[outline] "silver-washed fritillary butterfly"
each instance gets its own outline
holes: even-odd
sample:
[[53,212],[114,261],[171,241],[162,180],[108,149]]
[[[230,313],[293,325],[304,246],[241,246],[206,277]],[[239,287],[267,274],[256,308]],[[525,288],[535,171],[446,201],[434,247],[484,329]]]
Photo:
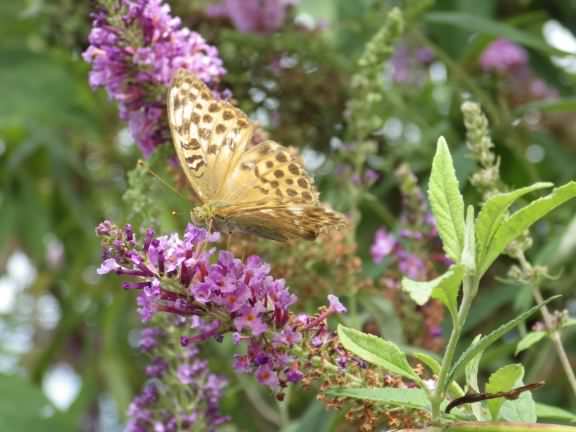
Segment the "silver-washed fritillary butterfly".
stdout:
[[199,205],[191,211],[192,220],[203,225],[212,225],[215,229],[226,232],[239,231],[251,233],[270,239],[282,241],[299,238],[314,240],[323,230],[343,227],[346,223],[344,216],[321,204],[313,180],[306,172],[300,161],[289,153],[286,148],[273,141],[265,141],[256,145],[250,145],[255,126],[245,114],[228,102],[216,99],[204,83],[188,71],[180,70],[176,73],[168,93],[168,117],[173,141],[179,161],[191,185],[195,198]]

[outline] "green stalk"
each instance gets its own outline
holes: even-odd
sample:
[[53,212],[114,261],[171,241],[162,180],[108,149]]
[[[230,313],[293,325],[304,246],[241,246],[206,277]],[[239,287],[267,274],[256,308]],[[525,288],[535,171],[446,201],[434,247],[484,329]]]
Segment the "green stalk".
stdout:
[[463,282],[463,296],[459,311],[454,323],[442,362],[437,385],[431,400],[432,410],[432,422],[437,423],[441,416],[441,404],[445,397],[448,385],[447,379],[452,366],[457,345],[461,336],[472,302],[478,289],[478,279],[467,274]]

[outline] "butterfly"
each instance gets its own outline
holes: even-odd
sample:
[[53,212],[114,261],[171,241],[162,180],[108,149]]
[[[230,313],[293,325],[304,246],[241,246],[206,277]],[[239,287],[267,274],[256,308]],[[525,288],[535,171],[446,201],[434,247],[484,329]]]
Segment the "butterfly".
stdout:
[[343,227],[346,223],[345,217],[319,202],[319,196],[312,179],[306,172],[300,160],[280,144],[269,140],[256,144],[251,144],[256,126],[243,112],[228,102],[215,98],[208,87],[191,72],[182,69],[177,71],[168,92],[167,101],[168,119],[174,146],[181,166],[191,186],[195,200],[200,205],[191,210],[192,222],[213,227],[218,231],[229,232],[238,231],[255,234],[272,240],[285,241],[299,238],[312,240],[327,229]]

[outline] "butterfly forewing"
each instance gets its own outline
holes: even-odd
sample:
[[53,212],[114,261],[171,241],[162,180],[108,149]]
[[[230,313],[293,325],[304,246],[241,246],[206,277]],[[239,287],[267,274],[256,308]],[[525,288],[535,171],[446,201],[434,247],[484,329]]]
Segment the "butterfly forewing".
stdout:
[[250,146],[255,125],[239,110],[227,102],[215,99],[205,84],[186,71],[181,70],[176,75],[168,95],[168,116],[176,151],[181,165],[200,203],[212,206],[218,218],[225,221],[228,227],[277,240],[287,240],[297,238],[313,239],[326,228],[338,228],[346,223],[343,216],[320,204],[313,180],[306,172],[301,162],[284,147],[272,141]]
[[206,85],[187,71],[179,70],[168,93],[168,116],[174,145],[181,165],[196,194],[202,203],[210,202],[219,192],[236,158],[244,152],[244,147],[250,140],[253,126],[244,114],[227,102],[215,99]]

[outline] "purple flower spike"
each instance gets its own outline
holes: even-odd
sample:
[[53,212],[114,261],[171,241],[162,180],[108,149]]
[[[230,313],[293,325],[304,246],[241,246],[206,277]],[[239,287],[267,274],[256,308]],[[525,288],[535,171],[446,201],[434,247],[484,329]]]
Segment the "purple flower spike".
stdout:
[[146,157],[150,155],[157,146],[169,140],[168,132],[164,122],[165,115],[164,88],[169,85],[176,70],[184,68],[192,72],[208,84],[216,84],[225,71],[216,49],[208,44],[199,34],[181,26],[181,19],[171,16],[169,5],[160,0],[125,0],[111,3],[117,6],[103,7],[93,14],[92,29],[89,36],[90,45],[83,55],[84,60],[92,65],[88,82],[93,88],[104,87],[110,97],[119,104],[120,118],[126,121],[133,137]]
[[96,271],[98,275],[102,275],[119,270],[121,268],[114,258],[109,258],[102,262],[100,266]]
[[296,2],[293,0],[225,0],[220,3],[210,5],[207,9],[207,15],[217,18],[229,18],[237,30],[242,32],[270,33],[279,29],[285,21],[287,8]]
[[382,262],[385,257],[391,254],[397,245],[397,240],[393,235],[383,228],[377,230],[374,240],[374,242],[371,248],[371,253],[373,261],[378,264]]
[[337,313],[345,313],[347,312],[347,308],[341,303],[337,296],[330,294],[329,296],[328,294],[329,307],[331,310]]
[[296,382],[304,378],[294,351],[298,345],[310,343],[319,349],[334,337],[327,329],[326,319],[333,314],[347,311],[336,296],[328,296],[329,305],[313,316],[291,314],[289,309],[298,299],[290,292],[285,282],[270,275],[271,267],[258,256],[252,256],[243,261],[228,251],[217,251],[210,243],[219,237],[190,224],[183,235],[174,234],[157,236],[149,229],[140,240],[136,230],[121,230],[111,225],[104,230],[109,233],[103,240],[104,268],[121,268],[122,275],[130,277],[122,286],[137,291],[138,310],[142,321],[150,321],[160,314],[169,314],[173,320],[165,321],[178,328],[178,339],[173,342],[173,349],[180,352],[177,361],[159,359],[159,354],[166,352],[157,346],[165,343],[170,331],[163,335],[150,330],[144,331],[139,345],[143,351],[154,354],[155,361],[147,368],[148,376],[158,380],[166,376],[176,376],[181,385],[194,386],[208,366],[198,358],[198,343],[210,339],[220,341],[229,333],[236,345],[243,345],[246,354],[234,356],[233,366],[239,372],[255,374],[259,382],[280,393],[288,382]]

